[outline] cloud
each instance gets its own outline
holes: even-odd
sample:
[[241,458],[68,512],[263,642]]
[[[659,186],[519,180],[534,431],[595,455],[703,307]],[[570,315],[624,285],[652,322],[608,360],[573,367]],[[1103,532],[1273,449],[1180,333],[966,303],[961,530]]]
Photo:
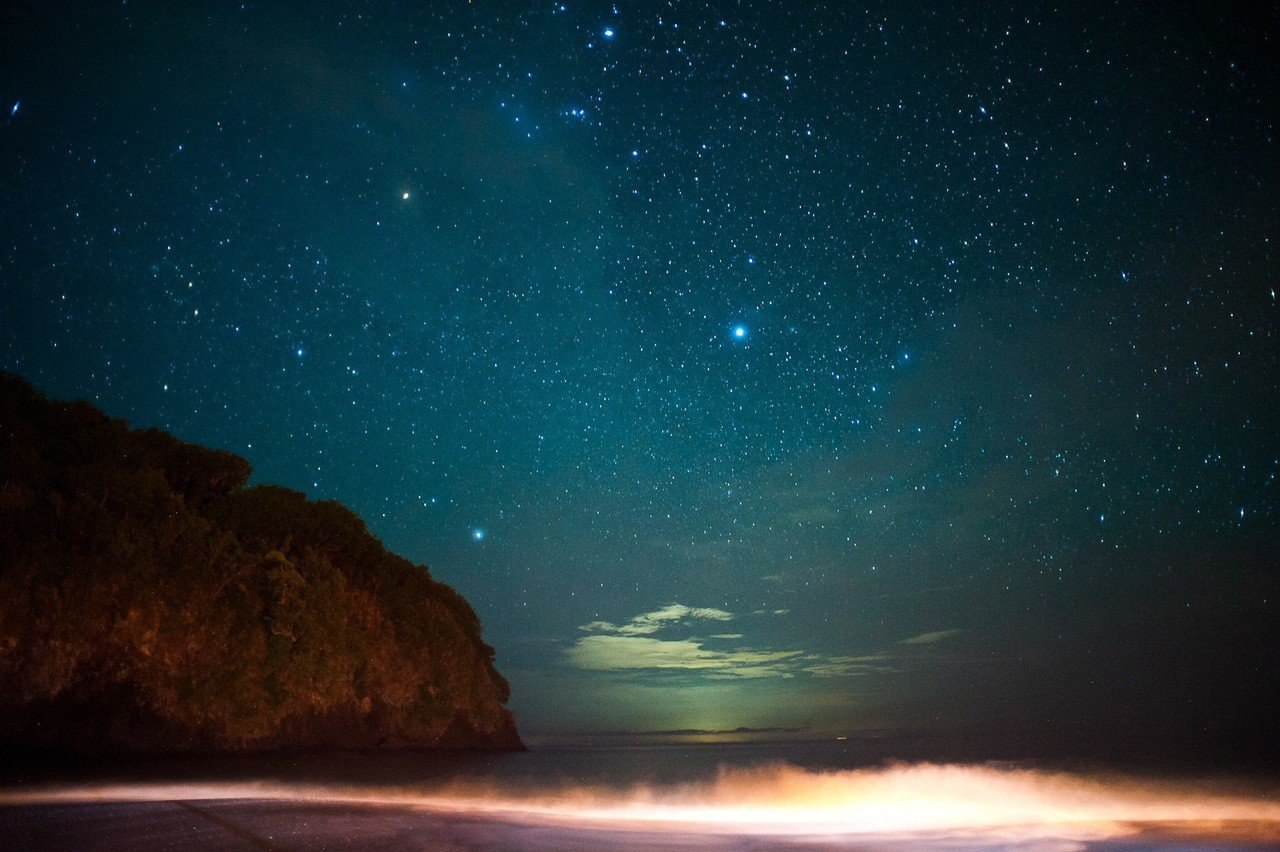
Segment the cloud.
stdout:
[[945,640],[962,632],[958,629],[943,630],[923,633],[900,641],[900,644],[909,645],[931,645]]
[[[807,676],[821,678],[852,677],[895,672],[893,652],[885,651],[861,655],[830,655],[789,648],[779,649],[739,645],[733,648],[707,647],[707,643],[735,642],[744,638],[743,632],[722,632],[707,636],[660,637],[654,634],[683,627],[687,630],[693,621],[723,622],[734,619],[734,614],[720,609],[688,606],[673,603],[649,612],[640,614],[621,624],[598,620],[579,627],[586,635],[579,638],[565,651],[569,663],[579,669],[637,674],[644,672],[677,672],[696,673],[706,677],[730,679]],[[942,640],[959,631],[951,630],[925,634],[905,640],[903,644],[926,645]]]
[[578,640],[568,651],[569,660],[578,668],[601,671],[638,670],[686,670],[727,677],[748,678],[775,676],[788,677],[794,674],[794,662],[805,655],[799,650],[769,651],[746,649],[723,651],[708,649],[696,638],[667,640],[646,636],[608,635],[589,635]]
[[896,669],[889,663],[890,659],[889,654],[880,653],[871,655],[851,656],[831,656],[810,658],[802,669],[806,673],[818,677],[845,677],[872,674],[892,673]]
[[674,603],[654,611],[637,615],[625,624],[619,625],[604,621],[596,621],[583,625],[580,629],[589,633],[600,633],[621,636],[639,636],[650,635],[668,626],[695,619],[725,621],[733,619],[733,614],[719,609],[703,607],[691,607]]

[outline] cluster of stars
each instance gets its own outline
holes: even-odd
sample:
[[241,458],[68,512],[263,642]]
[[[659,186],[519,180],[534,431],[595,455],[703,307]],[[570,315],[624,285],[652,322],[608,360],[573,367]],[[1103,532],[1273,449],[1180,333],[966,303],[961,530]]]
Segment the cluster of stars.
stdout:
[[[1237,41],[1132,9],[1105,8],[1084,28],[1069,15],[996,6],[981,22],[923,5],[711,8],[664,2],[602,11],[571,5],[413,4],[377,14],[322,2],[284,31],[252,3],[215,15],[196,6],[157,16],[126,5],[95,11],[94,32],[66,30],[66,55],[110,63],[115,43],[139,44],[129,73],[164,86],[79,85],[37,50],[21,51],[1,89],[8,220],[0,250],[6,304],[0,360],[55,395],[90,396],[114,413],[248,455],[260,477],[352,505],[388,543],[455,582],[489,620],[496,642],[681,599],[737,611],[789,610],[834,652],[897,624],[903,634],[935,631],[957,595],[990,620],[1056,605],[1122,565],[1148,565],[1191,536],[1239,544],[1278,520],[1277,376],[1275,123],[1261,61]],[[170,44],[193,44],[198,58],[177,57]]]

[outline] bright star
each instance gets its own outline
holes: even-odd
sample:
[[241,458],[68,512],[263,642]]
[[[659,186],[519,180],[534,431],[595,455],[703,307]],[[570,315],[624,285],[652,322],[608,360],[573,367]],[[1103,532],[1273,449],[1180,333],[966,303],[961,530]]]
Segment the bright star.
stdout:
[[743,325],[737,325],[732,329],[733,336],[737,339],[744,339],[747,334],[747,328]]
[[406,191],[402,193],[402,200],[406,201],[410,199],[410,192]]
[[606,27],[603,31],[603,37],[607,39],[611,39],[614,37],[615,33],[614,29],[610,27]]
[[486,534],[484,530],[479,528],[477,528],[472,531],[472,538],[476,541],[480,541],[484,540]]

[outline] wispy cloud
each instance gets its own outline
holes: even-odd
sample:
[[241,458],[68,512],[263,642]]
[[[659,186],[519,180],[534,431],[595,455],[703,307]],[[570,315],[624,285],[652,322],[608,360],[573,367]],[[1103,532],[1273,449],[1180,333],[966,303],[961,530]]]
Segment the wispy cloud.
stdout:
[[890,673],[894,671],[889,654],[880,653],[860,656],[838,656],[810,657],[802,669],[805,673],[818,677],[848,677],[861,675]]
[[749,649],[722,651],[706,648],[698,638],[670,640],[644,636],[610,635],[589,635],[578,640],[568,651],[570,661],[580,668],[591,670],[685,670],[726,677],[751,678],[774,676],[789,677],[795,675],[796,663],[805,655],[799,650],[769,651]]
[[[672,603],[650,612],[640,614],[621,624],[600,620],[581,626],[583,633],[566,651],[568,662],[583,670],[632,673],[651,672],[687,672],[715,678],[789,678],[802,675],[821,678],[853,677],[894,672],[894,651],[882,651],[861,655],[835,655],[816,653],[794,648],[763,648],[746,645],[724,648],[724,643],[744,639],[742,632],[721,632],[702,637],[691,635],[672,637],[655,635],[664,631],[689,633],[696,623],[734,621],[735,615],[725,610]],[[954,635],[959,630],[943,630],[911,637],[899,643],[909,645],[931,645]]]
[[674,603],[654,611],[638,615],[620,626],[606,621],[597,621],[584,625],[580,629],[589,633],[599,633],[623,636],[641,636],[655,634],[664,627],[691,620],[706,620],[727,621],[733,618],[733,614],[720,609],[700,607],[690,607]]
[[950,638],[961,632],[959,629],[950,629],[923,633],[903,640],[902,639],[900,644],[909,645],[928,645],[935,644]]

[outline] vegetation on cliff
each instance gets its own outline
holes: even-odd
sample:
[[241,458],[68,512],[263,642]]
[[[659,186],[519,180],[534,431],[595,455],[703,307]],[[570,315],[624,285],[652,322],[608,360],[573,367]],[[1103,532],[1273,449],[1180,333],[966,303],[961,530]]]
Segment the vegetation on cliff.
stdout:
[[155,429],[133,430],[85,402],[49,402],[19,378],[0,373],[0,748],[152,750],[407,746],[519,747],[505,680],[493,666],[493,649],[481,641],[479,621],[466,600],[420,567],[386,551],[355,514],[335,502],[311,502],[298,492],[270,485],[246,487],[251,465],[237,455],[189,444]]

